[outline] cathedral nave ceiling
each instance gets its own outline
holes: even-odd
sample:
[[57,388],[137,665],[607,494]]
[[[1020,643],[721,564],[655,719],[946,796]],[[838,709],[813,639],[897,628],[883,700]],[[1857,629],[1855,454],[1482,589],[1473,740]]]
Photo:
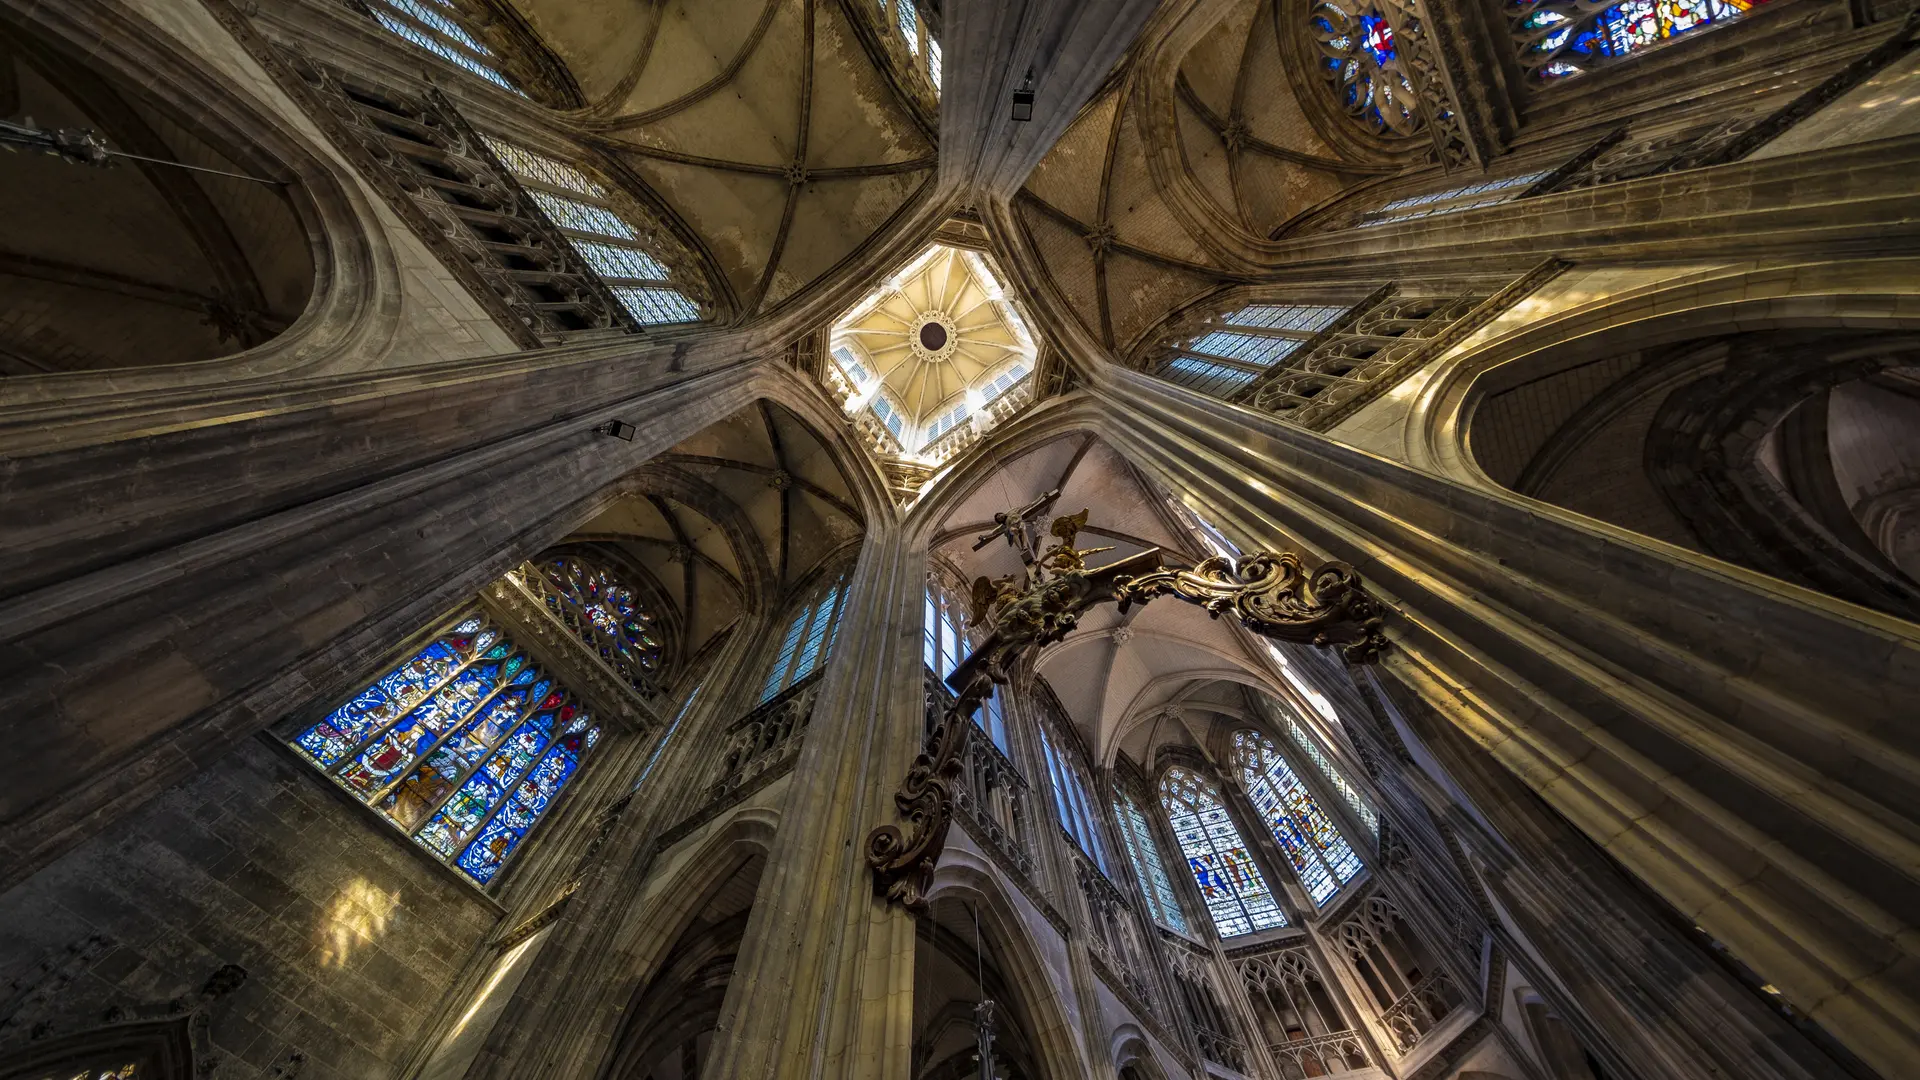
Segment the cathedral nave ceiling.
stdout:
[[1306,7],[1277,0],[1246,0],[1233,4],[1198,5],[1175,22],[1191,23],[1225,10],[1209,28],[1178,24],[1152,47],[1136,52],[1086,107],[1015,198],[1015,218],[1045,274],[1089,333],[1115,356],[1125,355],[1173,310],[1223,285],[1254,281],[1277,268],[1264,252],[1302,215],[1372,177],[1395,173],[1418,151],[1420,139],[1381,137],[1332,109],[1333,88],[1320,85],[1319,55],[1302,52]]
[[[1042,652],[1037,668],[1066,708],[1097,761],[1107,764],[1133,728],[1189,693],[1195,683],[1226,679],[1253,682],[1263,669],[1234,629],[1192,605],[1161,601],[1121,614],[1111,604],[1088,611],[1072,635]],[[1163,507],[1160,498],[1117,452],[1091,433],[1071,432],[1009,460],[970,492],[942,519],[934,552],[967,577],[1020,574],[1019,555],[1002,540],[973,552],[975,538],[993,528],[992,514],[1029,503],[1056,487],[1061,493],[1047,517],[1091,510],[1077,547],[1114,547],[1113,551],[1089,557],[1093,566],[1156,546],[1167,552],[1170,561],[1192,563],[1204,554]]]
[[569,67],[589,105],[568,119],[589,139],[642,178],[703,244],[742,315],[768,309],[821,277],[871,239],[932,176],[935,141],[878,67],[842,5],[801,0],[592,0],[513,0],[514,5]]
[[684,635],[679,655],[691,659],[742,616],[778,608],[787,589],[804,584],[864,531],[849,484],[820,440],[802,421],[778,406],[761,401],[688,439],[646,465],[624,492],[567,538],[569,542],[612,546],[649,577],[656,593],[672,605]]

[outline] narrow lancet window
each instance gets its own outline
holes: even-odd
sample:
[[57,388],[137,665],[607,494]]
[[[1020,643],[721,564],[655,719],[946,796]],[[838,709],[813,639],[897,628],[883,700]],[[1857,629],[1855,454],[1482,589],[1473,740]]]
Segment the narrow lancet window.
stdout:
[[1042,748],[1052,782],[1059,821],[1081,850],[1095,861],[1104,872],[1108,867],[1105,846],[1099,831],[1086,777],[1076,761],[1064,756],[1042,725],[1040,731]]
[[1288,922],[1213,785],[1193,771],[1177,767],[1169,770],[1161,784],[1162,802],[1180,846],[1221,938],[1285,927]]
[[699,308],[671,282],[669,269],[643,247],[641,232],[617,212],[609,190],[569,164],[489,136],[485,141],[499,161],[517,178],[582,259],[606,285],[633,319],[644,326],[698,321]]
[[1245,789],[1292,866],[1298,879],[1318,907],[1326,903],[1363,868],[1359,857],[1281,754],[1276,744],[1259,733],[1243,730],[1234,735],[1233,762],[1240,775]]
[[1376,838],[1379,832],[1379,816],[1368,799],[1347,778],[1344,773],[1319,746],[1316,737],[1289,707],[1269,699],[1271,711],[1280,718],[1302,753],[1310,760],[1329,786],[1346,802],[1356,816]]
[[351,794],[380,813],[412,839],[479,885],[490,883],[573,778],[602,733],[580,703],[487,619],[467,616],[295,739],[293,746]]
[[1162,925],[1185,934],[1188,928],[1146,813],[1132,793],[1124,790],[1113,801],[1114,814],[1131,864],[1143,891],[1152,917]]
[[797,607],[781,639],[780,648],[761,695],[761,702],[766,701],[824,666],[831,652],[837,632],[839,611],[845,593],[844,579],[837,579]]

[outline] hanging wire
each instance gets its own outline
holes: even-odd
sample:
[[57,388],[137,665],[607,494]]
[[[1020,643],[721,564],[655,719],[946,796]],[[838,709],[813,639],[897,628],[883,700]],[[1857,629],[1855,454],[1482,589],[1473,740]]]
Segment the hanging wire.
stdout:
[[0,148],[35,150],[59,157],[72,163],[106,167],[116,157],[276,186],[284,186],[289,181],[266,179],[245,174],[130,153],[111,149],[100,134],[88,129],[42,129],[34,126],[30,117],[23,124],[0,119]]

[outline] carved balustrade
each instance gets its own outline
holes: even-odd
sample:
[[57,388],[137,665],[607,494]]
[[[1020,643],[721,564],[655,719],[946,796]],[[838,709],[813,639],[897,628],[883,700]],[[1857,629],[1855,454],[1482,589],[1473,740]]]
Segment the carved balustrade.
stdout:
[[1344,1031],[1270,1044],[1269,1049],[1282,1080],[1304,1080],[1311,1077],[1331,1076],[1370,1068],[1364,1041],[1356,1031]]
[[1135,913],[1123,894],[1092,861],[1074,848],[1073,859],[1077,880],[1089,912],[1088,943],[1090,950],[1111,976],[1153,1013],[1159,1013],[1159,996],[1149,974],[1155,963],[1141,934]]
[[723,798],[747,788],[761,779],[789,767],[799,753],[823,673],[817,670],[755,708],[730,727],[726,733],[718,777],[708,790],[710,799]]
[[1424,1035],[1435,1027],[1454,1010],[1461,997],[1450,976],[1443,972],[1433,972],[1412,987],[1381,1014],[1381,1023],[1392,1037],[1402,1055],[1412,1050]]
[[[1020,772],[976,724],[953,794],[955,808],[965,819],[971,833],[1010,869],[1031,882],[1035,866],[1031,791]],[[953,697],[932,671],[926,671],[926,733],[929,737],[941,716],[950,705]]]

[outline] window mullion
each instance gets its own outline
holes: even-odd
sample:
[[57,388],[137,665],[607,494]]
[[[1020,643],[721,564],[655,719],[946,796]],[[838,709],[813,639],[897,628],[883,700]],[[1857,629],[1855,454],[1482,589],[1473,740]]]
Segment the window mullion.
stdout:
[[[340,759],[324,769],[327,774],[336,776],[340,769],[357,758],[362,751],[400,722],[421,704],[430,700],[452,683],[483,657],[484,653],[492,648],[491,642],[486,649],[477,649],[472,657],[457,663],[449,673],[430,687],[427,692],[398,712],[394,718],[379,726],[364,738],[353,744],[345,751]],[[485,623],[473,633],[476,638],[490,628]],[[436,643],[448,635],[444,633],[435,637]],[[411,660],[419,654],[424,648],[407,658]]]

